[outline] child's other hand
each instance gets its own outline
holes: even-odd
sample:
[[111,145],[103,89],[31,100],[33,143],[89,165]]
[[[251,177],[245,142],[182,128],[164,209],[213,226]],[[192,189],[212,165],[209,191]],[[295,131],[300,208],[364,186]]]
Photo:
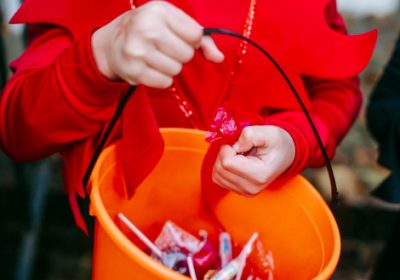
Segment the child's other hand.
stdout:
[[202,26],[180,9],[164,1],[151,1],[136,9],[126,12],[108,24],[97,30],[92,37],[92,50],[97,65],[101,73],[106,77],[112,80],[122,79],[133,85],[140,84],[158,88],[166,88],[172,84],[172,77],[180,73],[183,64],[192,59],[196,48],[201,48],[203,55],[212,62],[221,62],[224,58],[223,54],[219,51],[211,37],[205,37],[202,33]]
[[222,146],[216,160],[213,170],[213,181],[222,187],[247,196],[251,196],[260,192],[287,169],[293,163],[295,156],[295,145],[290,135],[284,130],[275,126],[263,125],[261,126],[251,126],[244,128],[237,142],[232,146],[226,145]]

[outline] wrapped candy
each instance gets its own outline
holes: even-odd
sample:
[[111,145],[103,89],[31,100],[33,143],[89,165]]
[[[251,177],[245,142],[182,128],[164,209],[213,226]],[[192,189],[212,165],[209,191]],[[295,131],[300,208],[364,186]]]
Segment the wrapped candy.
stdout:
[[[167,267],[185,275],[189,275],[192,279],[196,280],[198,276],[202,279],[217,280],[226,280],[233,279],[236,275],[236,280],[244,279],[251,280],[273,280],[274,263],[271,251],[266,252],[260,240],[258,240],[258,233],[254,233],[238,255],[232,260],[232,243],[229,233],[225,232],[220,233],[220,251],[219,257],[205,231],[199,231],[200,239],[187,232],[170,221],[166,222],[154,243],[149,240],[130,220],[121,213],[117,216],[131,229],[142,242],[146,244],[152,257],[160,262]],[[215,270],[218,266],[222,267],[219,271]]]
[[188,270],[187,264],[186,261],[187,256],[184,254],[180,252],[164,252],[160,260],[161,264],[162,263],[169,268],[170,268],[182,274],[187,274]]
[[196,269],[200,274],[204,274],[207,270],[216,265],[218,258],[217,252],[214,249],[209,239],[206,239],[202,248],[197,252],[192,255],[194,265],[195,265]]
[[219,252],[221,268],[225,267],[225,265],[229,263],[232,259],[232,247],[230,234],[226,232],[221,232],[219,238]]
[[160,234],[154,242],[157,247],[162,251],[182,251],[186,253],[194,253],[199,251],[203,245],[201,241],[186,231],[181,228],[170,221],[167,221],[163,227]]
[[202,275],[217,262],[218,256],[211,243],[207,237],[207,233],[203,231],[200,234],[202,239],[201,240],[192,235],[170,221],[167,221],[163,227],[158,237],[154,242],[158,249],[163,252],[162,257],[161,258],[153,254],[152,256],[168,267],[187,275],[188,271],[187,258],[190,256],[197,273]]
[[254,233],[250,238],[243,248],[239,255],[234,259],[232,260],[223,268],[216,274],[210,279],[213,280],[229,280],[236,276],[236,280],[240,280],[243,272],[243,270],[246,265],[246,260],[253,250],[253,245],[255,241],[256,241],[258,237],[258,233]]
[[211,125],[209,130],[206,135],[206,141],[211,143],[225,137],[230,137],[235,136],[237,135],[238,127],[234,119],[223,107],[219,107],[217,110],[213,123]]
[[225,103],[223,107],[219,107],[216,112],[215,116],[211,125],[210,126],[205,138],[206,141],[210,143],[218,142],[227,144],[231,144],[236,141],[245,126],[246,127],[252,125],[260,125],[264,123],[262,118],[257,114],[247,112],[240,110],[241,106],[238,104],[230,102],[231,103]]
[[244,274],[251,276],[253,280],[258,279],[273,280],[274,278],[273,272],[275,267],[272,253],[270,250],[266,251],[261,241],[258,239],[254,246],[255,247],[253,251],[250,255],[248,261],[248,265],[245,269]]

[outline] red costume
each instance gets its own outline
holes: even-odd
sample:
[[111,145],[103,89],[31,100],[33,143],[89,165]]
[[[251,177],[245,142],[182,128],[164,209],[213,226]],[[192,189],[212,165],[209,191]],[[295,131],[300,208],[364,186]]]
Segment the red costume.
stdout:
[[[60,151],[65,163],[64,169],[66,185],[77,223],[82,226],[76,203],[75,195],[84,196],[81,180],[102,130],[114,112],[119,98],[129,87],[125,82],[112,82],[103,77],[96,67],[91,50],[91,34],[96,29],[130,8],[129,0],[98,1],[90,0],[81,1],[75,0],[54,1],[46,0],[26,0],[13,19],[14,23],[30,23],[31,39],[26,52],[11,64],[14,73],[1,96],[1,141],[3,149],[12,157],[21,161],[37,159]],[[269,51],[287,72],[309,109],[329,155],[333,157],[336,146],[348,130],[358,113],[362,99],[356,74],[365,67],[371,55],[376,37],[375,32],[357,36],[344,36],[345,28],[334,1],[328,4],[326,0],[303,0],[269,1],[259,0],[201,1],[170,1],[181,8],[205,27],[216,27],[229,29],[249,36]],[[159,126],[193,127],[207,130],[217,107],[228,100],[235,100],[244,111],[260,114],[267,124],[280,126],[290,133],[296,145],[296,158],[287,174],[297,173],[305,167],[322,165],[323,161],[316,140],[301,110],[287,85],[271,63],[256,50],[236,39],[215,35],[215,41],[225,56],[225,61],[221,64],[208,63],[199,53],[185,66],[172,87],[166,90],[157,90],[139,86],[123,115],[122,122],[114,132],[111,141],[126,136],[138,161],[132,161],[132,170],[137,170],[139,181],[150,171],[160,154],[160,144],[153,129],[155,124],[147,102],[148,95]],[[145,163],[136,165],[141,159]]]

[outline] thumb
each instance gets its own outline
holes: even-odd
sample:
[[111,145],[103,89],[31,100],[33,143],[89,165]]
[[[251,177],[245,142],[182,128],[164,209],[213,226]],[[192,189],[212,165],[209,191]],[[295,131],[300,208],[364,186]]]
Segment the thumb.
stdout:
[[200,47],[203,53],[204,57],[208,60],[212,62],[219,63],[223,61],[224,57],[223,53],[219,50],[214,41],[210,36],[203,36],[200,45]]
[[245,153],[249,151],[254,147],[256,147],[259,145],[256,131],[253,126],[248,126],[243,129],[236,143],[232,146],[236,153]]

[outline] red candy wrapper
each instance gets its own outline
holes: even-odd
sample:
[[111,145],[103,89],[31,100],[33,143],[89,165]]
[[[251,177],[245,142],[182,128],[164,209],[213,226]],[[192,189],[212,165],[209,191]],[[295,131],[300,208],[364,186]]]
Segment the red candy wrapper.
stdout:
[[201,248],[203,246],[202,241],[176,225],[170,221],[167,221],[162,229],[160,234],[155,241],[155,245],[162,251],[180,251],[187,254],[189,253],[192,254],[198,252]]
[[208,270],[216,265],[218,258],[217,252],[214,249],[206,233],[201,234],[201,240],[192,235],[170,221],[167,221],[161,231],[154,243],[163,253],[161,260],[153,254],[152,256],[168,267],[173,269],[183,274],[188,274],[186,259],[191,254],[197,274],[204,275]]
[[210,129],[207,133],[205,138],[207,142],[212,143],[219,140],[227,138],[238,138],[239,127],[232,115],[226,111],[223,107],[218,107],[214,120],[210,127]]
[[224,107],[219,107],[216,112],[213,122],[210,126],[209,130],[206,135],[205,140],[210,143],[219,142],[225,144],[233,144],[237,139],[240,135],[241,131],[247,126],[254,125],[260,125],[264,123],[262,117],[257,114],[249,113],[239,110],[240,106],[226,106]]
[[201,274],[202,274],[206,273],[209,269],[214,267],[214,263],[216,265],[218,258],[217,252],[214,249],[209,239],[206,239],[202,248],[192,256],[194,265],[195,265],[196,271]]

